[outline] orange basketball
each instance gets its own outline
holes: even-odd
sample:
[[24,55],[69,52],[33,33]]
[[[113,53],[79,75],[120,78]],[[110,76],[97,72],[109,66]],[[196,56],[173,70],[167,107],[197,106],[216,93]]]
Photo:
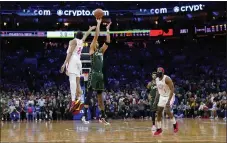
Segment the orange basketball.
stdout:
[[102,9],[99,8],[94,11],[94,16],[98,19],[102,18],[104,15],[104,13]]

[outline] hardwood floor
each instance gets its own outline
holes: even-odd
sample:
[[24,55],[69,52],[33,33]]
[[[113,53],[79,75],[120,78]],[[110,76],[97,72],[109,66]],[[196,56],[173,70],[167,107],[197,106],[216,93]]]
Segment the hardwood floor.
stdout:
[[208,142],[212,143],[221,142],[226,142],[226,124],[223,120],[197,119],[184,119],[178,120],[179,126],[179,132],[176,134],[173,133],[173,128],[169,119],[164,119],[162,126],[164,131],[162,135],[158,136],[153,136],[153,133],[151,129],[152,123],[150,120],[132,120],[128,121],[118,120],[114,120],[110,121],[111,125],[107,126],[104,125],[95,121],[87,125],[82,124],[80,121],[68,121],[34,122],[14,122],[16,123],[8,122],[1,122],[1,142],[18,142],[22,143],[27,142],[56,142],[60,143],[65,142],[75,142],[73,143],[80,142],[82,143],[87,142],[105,143],[114,142],[124,143],[141,142],[156,142],[160,143],[167,142],[176,142],[180,143],[189,142]]

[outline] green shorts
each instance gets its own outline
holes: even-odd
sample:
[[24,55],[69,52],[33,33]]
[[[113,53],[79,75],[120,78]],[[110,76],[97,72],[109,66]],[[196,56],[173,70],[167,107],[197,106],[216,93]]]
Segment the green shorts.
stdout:
[[99,72],[101,73],[97,72],[91,72],[89,76],[90,76],[88,83],[88,88],[92,88],[94,90],[104,90],[104,80],[103,73]]

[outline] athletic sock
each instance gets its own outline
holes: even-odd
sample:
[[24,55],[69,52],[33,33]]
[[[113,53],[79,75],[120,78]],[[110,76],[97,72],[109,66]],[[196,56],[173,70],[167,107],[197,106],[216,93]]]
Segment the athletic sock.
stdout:
[[176,124],[176,121],[174,116],[171,120],[172,124]]
[[87,115],[88,108],[85,108],[84,111],[85,120],[87,121],[88,120]]
[[161,121],[158,121],[157,124],[157,129],[161,129]]

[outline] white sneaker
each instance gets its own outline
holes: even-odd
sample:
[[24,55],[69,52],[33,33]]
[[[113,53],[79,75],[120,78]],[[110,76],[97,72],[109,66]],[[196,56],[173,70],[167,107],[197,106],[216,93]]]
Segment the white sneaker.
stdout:
[[211,115],[210,119],[214,119],[213,115],[212,117]]
[[226,121],[226,117],[222,119],[224,120],[225,121]]
[[152,127],[152,131],[156,131],[156,126],[154,124]]
[[110,123],[104,118],[99,119],[101,122],[102,123],[105,125],[110,125]]
[[84,115],[82,118],[82,122],[85,124],[89,124],[91,122],[87,121],[86,120]]

